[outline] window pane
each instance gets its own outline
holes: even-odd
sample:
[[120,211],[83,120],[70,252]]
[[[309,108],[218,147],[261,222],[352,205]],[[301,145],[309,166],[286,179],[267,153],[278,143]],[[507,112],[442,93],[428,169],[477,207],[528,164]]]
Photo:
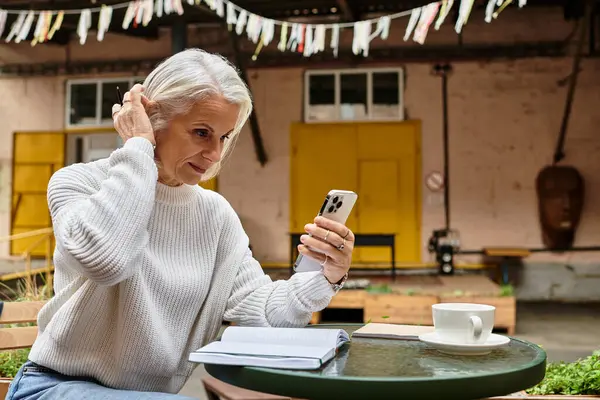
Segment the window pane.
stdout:
[[113,104],[117,103],[117,93],[116,89],[118,85],[122,95],[130,89],[130,84],[128,80],[127,81],[113,82],[106,82],[101,84],[102,90],[101,122],[104,125],[108,125],[112,123],[112,108]]
[[308,115],[308,120],[322,120],[324,121],[337,119],[335,101],[335,77],[332,73],[325,75],[309,75],[308,84],[309,84]]
[[362,73],[352,74],[348,73],[344,73],[340,75],[341,105],[341,119],[346,120],[367,119],[367,73]]
[[71,125],[89,125],[96,124],[96,100],[97,84],[94,83],[84,84],[72,84],[70,91],[70,116],[69,121]]
[[119,135],[112,133],[107,133],[105,134],[87,134],[84,139],[85,143],[84,152],[84,162],[90,162],[109,157],[114,150],[119,147],[118,142]]
[[385,119],[396,118],[400,118],[400,110],[399,106],[400,102],[399,73],[397,72],[374,72],[372,75],[372,86],[373,108],[371,112],[371,117],[375,119],[381,118]]
[[335,104],[335,75],[309,75],[309,104],[314,105],[330,105]]

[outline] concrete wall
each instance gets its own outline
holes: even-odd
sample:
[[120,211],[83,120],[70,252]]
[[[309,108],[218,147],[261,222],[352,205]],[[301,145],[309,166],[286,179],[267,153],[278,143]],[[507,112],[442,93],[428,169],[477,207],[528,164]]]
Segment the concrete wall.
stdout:
[[[541,240],[538,224],[534,180],[539,169],[550,162],[560,125],[567,87],[561,82],[570,74],[571,58],[509,61],[455,63],[449,85],[451,192],[451,219],[453,227],[460,230],[464,248],[478,249],[484,246],[508,246],[541,247]],[[256,161],[251,138],[247,127],[219,181],[220,190],[238,211],[252,240],[256,257],[266,263],[286,262],[288,258],[289,190],[289,125],[302,119],[302,68],[250,70],[249,76],[259,120],[270,161],[264,168]],[[64,125],[64,77],[0,79],[0,120],[0,169],[0,237],[9,233],[10,175],[12,131],[58,129]],[[596,110],[600,94],[600,60],[586,59],[583,63],[566,145],[567,162],[579,168],[587,183],[586,203],[576,245],[581,246],[600,244],[599,206],[600,186],[598,152],[600,144],[596,130],[600,123]],[[600,258],[598,253],[569,253],[558,255],[539,253],[529,258],[519,278],[518,296],[525,299],[555,298],[574,299],[600,299]],[[405,105],[409,118],[423,120],[423,174],[443,169],[441,91],[439,78],[432,76],[430,64],[406,64]],[[484,24],[481,14],[472,16],[463,38],[465,43],[504,42],[562,39],[571,31],[572,25],[563,21],[560,8],[535,13],[527,8],[506,10],[493,24]],[[169,54],[170,37],[167,32],[157,42],[109,35],[101,44],[91,37],[85,46],[70,44],[71,61],[97,59],[100,50],[110,47],[110,58],[159,58]],[[58,46],[2,45],[0,59],[6,63],[66,60],[66,51]],[[432,230],[443,226],[443,206],[438,194],[430,193],[423,183],[422,230],[423,261],[429,261],[425,243]],[[203,35],[190,35],[190,45],[212,49],[222,33],[210,32]],[[448,23],[442,30],[430,34],[427,44],[452,43],[457,38]],[[401,44],[405,20],[392,28],[389,43]],[[387,44],[379,40],[374,46]]]

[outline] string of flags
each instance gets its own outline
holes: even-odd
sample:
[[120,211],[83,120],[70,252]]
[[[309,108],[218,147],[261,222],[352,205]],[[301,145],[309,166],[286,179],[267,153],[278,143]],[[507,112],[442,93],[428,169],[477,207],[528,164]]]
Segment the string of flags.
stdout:
[[[327,34],[329,30],[329,47],[337,58],[341,30],[345,28],[353,28],[352,52],[356,55],[368,56],[371,41],[376,38],[387,39],[390,34],[391,21],[398,18],[409,17],[403,38],[404,41],[412,40],[423,45],[432,24],[435,30],[439,30],[455,4],[454,0],[441,0],[410,10],[367,20],[344,23],[316,24],[273,20],[250,12],[227,0],[132,0],[124,3],[74,10],[48,10],[44,11],[24,10],[0,10],[0,38],[4,37],[4,41],[18,43],[28,40],[33,26],[33,38],[30,42],[31,46],[49,41],[60,28],[65,15],[80,15],[76,33],[81,45],[85,44],[92,26],[92,14],[99,13],[96,29],[96,40],[102,41],[111,24],[114,9],[126,9],[121,25],[124,30],[148,25],[153,18],[175,13],[181,16],[184,12],[182,1],[186,1],[188,5],[199,6],[203,2],[221,18],[225,20],[230,30],[234,30],[239,35],[245,34],[257,47],[252,59],[256,59],[261,49],[275,40],[277,26],[279,30],[278,50],[298,52],[307,57],[325,51]],[[488,0],[485,11],[485,22],[490,23],[509,5],[516,1],[520,8],[526,6],[526,0]],[[467,23],[475,0],[455,0],[458,4],[458,17],[454,28],[459,34]],[[8,14],[18,15],[9,28],[6,25]]]

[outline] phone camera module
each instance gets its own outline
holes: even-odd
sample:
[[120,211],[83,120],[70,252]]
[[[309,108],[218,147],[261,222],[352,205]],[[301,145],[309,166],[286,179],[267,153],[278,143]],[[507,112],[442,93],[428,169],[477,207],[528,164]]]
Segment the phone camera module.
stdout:
[[337,203],[339,199],[338,195],[337,197],[336,195],[333,199],[333,203]]
[[343,204],[341,200],[340,202],[339,202],[335,205],[337,206],[335,207],[339,209]]
[[331,213],[335,211],[336,209],[334,205],[331,205],[328,210],[329,213]]

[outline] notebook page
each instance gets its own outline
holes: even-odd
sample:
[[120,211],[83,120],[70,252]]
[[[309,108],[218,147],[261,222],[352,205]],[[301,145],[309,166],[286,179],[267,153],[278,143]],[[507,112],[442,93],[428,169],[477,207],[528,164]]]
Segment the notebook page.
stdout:
[[241,366],[250,366],[283,369],[306,370],[312,370],[320,368],[322,364],[321,360],[315,359],[292,357],[277,357],[247,356],[243,357],[220,353],[190,353],[189,361],[197,363],[210,364]]
[[327,347],[305,346],[293,346],[280,345],[251,343],[229,342],[217,341],[209,344],[195,351],[194,353],[210,353],[234,355],[243,358],[248,357],[279,358],[286,357],[315,359],[324,360],[330,357],[331,349]]
[[262,327],[251,327],[231,326],[226,328],[220,340],[226,342],[254,343],[303,346],[308,346],[325,347],[331,349],[338,347],[338,339],[340,335],[347,337],[346,332],[338,329],[288,328]]

